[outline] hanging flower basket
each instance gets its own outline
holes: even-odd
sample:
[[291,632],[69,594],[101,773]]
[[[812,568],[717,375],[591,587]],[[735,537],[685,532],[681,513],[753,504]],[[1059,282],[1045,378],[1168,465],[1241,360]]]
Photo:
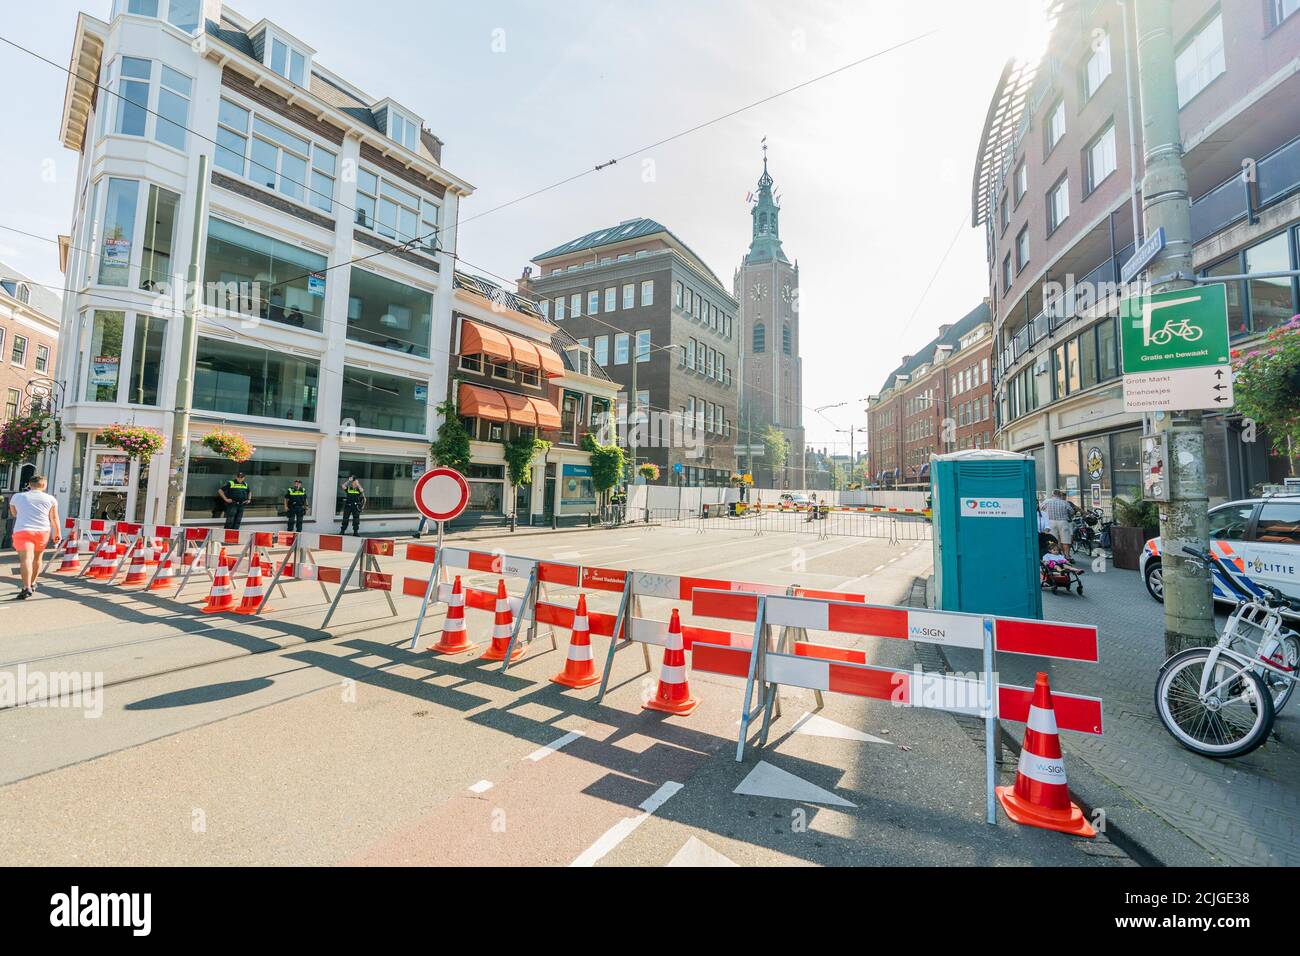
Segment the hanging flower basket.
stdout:
[[12,418],[0,425],[0,461],[7,464],[31,461],[42,449],[57,445],[62,435],[61,426],[58,420],[46,415],[31,415]]
[[660,473],[658,466],[653,463],[644,463],[638,467],[638,473],[648,481],[653,481],[658,480]]
[[1300,314],[1287,323],[1271,330],[1263,339],[1244,349],[1234,349],[1231,354],[1233,367],[1236,410],[1266,430],[1276,452],[1291,458],[1300,446]]
[[144,426],[115,424],[102,429],[99,433],[99,440],[102,444],[123,450],[130,458],[143,459],[151,458],[162,450],[165,440],[164,436],[158,430]]
[[220,456],[236,462],[243,462],[249,460],[253,455],[256,449],[242,434],[233,431],[215,430],[204,436],[200,441],[203,446]]

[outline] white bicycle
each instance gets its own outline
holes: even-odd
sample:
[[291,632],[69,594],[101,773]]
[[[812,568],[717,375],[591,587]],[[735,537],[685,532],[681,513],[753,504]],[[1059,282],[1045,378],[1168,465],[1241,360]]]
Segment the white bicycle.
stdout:
[[1219,758],[1242,756],[1254,750],[1269,737],[1277,713],[1288,703],[1300,678],[1300,637],[1286,625],[1283,611],[1300,612],[1300,604],[1273,587],[1257,585],[1262,594],[1249,590],[1215,554],[1184,547],[1184,553],[1201,562],[1239,599],[1214,647],[1194,648],[1175,654],[1162,666],[1155,689],[1156,709],[1165,728],[1183,746],[1206,757]]

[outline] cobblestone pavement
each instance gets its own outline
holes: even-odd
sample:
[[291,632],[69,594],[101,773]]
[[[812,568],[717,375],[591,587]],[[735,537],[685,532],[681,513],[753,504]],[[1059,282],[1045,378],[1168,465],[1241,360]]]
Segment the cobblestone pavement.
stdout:
[[[1150,598],[1136,572],[1109,569],[1104,573],[1086,573],[1084,595],[1043,593],[1045,619],[1096,624],[1100,630],[1100,663],[1094,664],[1054,661],[1003,653],[997,663],[1004,682],[1031,685],[1036,670],[1047,670],[1055,686],[1104,698],[1104,736],[1062,735],[1067,760],[1085,760],[1093,771],[1208,852],[1212,862],[1229,865],[1300,865],[1300,713],[1293,703],[1277,720],[1273,736],[1260,748],[1246,757],[1221,761],[1206,759],[1180,747],[1161,725],[1154,708],[1154,682],[1163,657],[1163,606]],[[955,651],[945,651],[953,669],[978,669],[978,652]],[[1021,724],[1007,724],[1019,740]]]

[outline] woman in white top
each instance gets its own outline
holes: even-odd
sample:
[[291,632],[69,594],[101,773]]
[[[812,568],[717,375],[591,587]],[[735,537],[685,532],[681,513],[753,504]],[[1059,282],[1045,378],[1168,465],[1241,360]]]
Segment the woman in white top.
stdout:
[[9,505],[9,514],[13,520],[12,531],[13,544],[19,556],[22,587],[17,599],[21,600],[32,596],[39,573],[42,553],[51,539],[56,546],[61,540],[56,499],[45,492],[46,480],[44,476],[35,476],[29,480],[27,491],[13,495]]

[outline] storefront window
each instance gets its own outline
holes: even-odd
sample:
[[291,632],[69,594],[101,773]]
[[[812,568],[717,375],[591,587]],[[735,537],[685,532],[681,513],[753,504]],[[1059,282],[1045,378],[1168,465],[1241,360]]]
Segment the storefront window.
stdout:
[[470,490],[470,499],[466,511],[484,514],[501,514],[504,488],[504,465],[471,464],[466,474]]
[[1037,492],[1040,499],[1045,498],[1048,492],[1047,483],[1047,470],[1046,447],[1040,446],[1033,449],[1031,453],[1033,457]]
[[1057,487],[1065,491],[1067,497],[1077,506],[1082,507],[1081,479],[1078,442],[1072,441],[1058,444],[1056,448],[1057,462]]
[[560,514],[584,514],[594,510],[596,500],[590,465],[564,464],[562,470],[560,492]]
[[94,315],[89,351],[90,365],[85,394],[85,401],[104,402],[115,402],[117,398],[125,319],[124,312],[97,310]]
[[336,483],[335,514],[341,514],[343,502],[342,484],[350,476],[355,476],[363,487],[366,498],[365,514],[384,514],[415,514],[413,491],[416,479],[424,470],[426,463],[424,458],[391,456],[368,454],[341,455]]
[[[1244,281],[1237,280],[1226,283],[1226,292],[1230,335],[1234,336],[1245,333],[1248,329],[1244,299]],[[1205,270],[1206,276],[1237,275],[1242,273],[1241,255],[1236,255]]]
[[425,433],[428,402],[428,387],[426,382],[352,367],[345,367],[342,385],[341,419],[352,421],[356,428],[419,434]]
[[315,422],[319,363],[271,351],[208,338],[200,338],[197,347],[194,392],[194,407],[212,411],[306,422]]
[[[1247,283],[1250,307],[1251,327],[1254,332],[1261,332],[1287,322],[1295,314],[1291,278],[1275,278],[1271,279],[1249,279]],[[1288,233],[1282,233],[1245,250],[1245,272],[1249,274],[1291,270]]]
[[422,357],[428,357],[431,332],[432,295],[419,289],[354,267],[351,271],[351,280],[347,322],[347,339]]
[[136,314],[131,367],[126,401],[131,404],[154,405],[159,404],[159,384],[167,320],[154,316]]
[[216,307],[262,318],[279,323],[319,331],[321,327],[327,280],[326,257],[212,217],[208,229],[205,275],[208,296]]
[[75,439],[72,466],[72,473],[69,487],[68,510],[68,517],[82,518],[81,500],[84,480],[86,455],[90,437],[90,432],[78,432]]
[[[252,458],[238,465],[225,458],[215,456],[197,441],[191,444],[187,475],[184,517],[188,519],[216,519],[222,516],[216,489],[234,476],[236,468],[242,469],[250,486],[251,503],[245,509],[245,517],[274,517],[283,507],[283,494],[295,478],[301,479],[308,490],[312,487],[315,459],[315,451],[303,449],[270,448],[258,444]],[[313,509],[309,494],[308,514],[312,514]]]

